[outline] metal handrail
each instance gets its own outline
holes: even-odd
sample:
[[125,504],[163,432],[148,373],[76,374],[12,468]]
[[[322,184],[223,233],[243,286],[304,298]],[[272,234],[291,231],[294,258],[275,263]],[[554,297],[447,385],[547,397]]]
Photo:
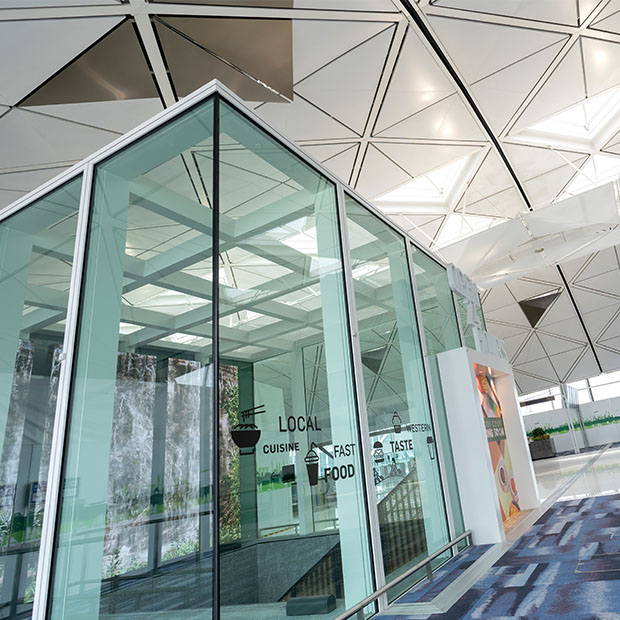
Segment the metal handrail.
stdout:
[[334,619],[337,620],[347,620],[357,614],[358,620],[364,620],[364,608],[375,601],[378,598],[419,570],[426,566],[428,578],[432,577],[432,568],[430,564],[433,560],[455,546],[462,540],[468,539],[471,546],[471,530],[468,530],[451,541],[417,564],[382,587],[356,605]]

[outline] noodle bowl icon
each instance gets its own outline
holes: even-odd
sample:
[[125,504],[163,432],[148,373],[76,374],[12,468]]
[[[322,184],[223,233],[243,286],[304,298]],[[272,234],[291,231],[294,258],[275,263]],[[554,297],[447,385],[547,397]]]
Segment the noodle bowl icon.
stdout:
[[[231,436],[235,444],[241,449],[251,449],[253,451],[261,436],[261,430],[254,424],[243,421],[234,426],[231,430]],[[245,410],[240,413],[240,418],[243,420],[258,414],[265,413],[264,404],[259,406]]]

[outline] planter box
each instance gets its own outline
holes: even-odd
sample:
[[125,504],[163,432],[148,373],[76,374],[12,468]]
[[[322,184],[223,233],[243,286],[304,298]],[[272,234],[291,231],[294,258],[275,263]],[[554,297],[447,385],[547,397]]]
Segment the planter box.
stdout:
[[550,438],[544,439],[530,442],[529,447],[530,453],[532,460],[537,460],[541,459],[554,457],[555,453]]

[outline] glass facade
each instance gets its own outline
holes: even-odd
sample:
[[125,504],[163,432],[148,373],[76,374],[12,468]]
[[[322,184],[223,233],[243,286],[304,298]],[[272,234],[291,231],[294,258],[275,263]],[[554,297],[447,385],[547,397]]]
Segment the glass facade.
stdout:
[[[444,269],[328,174],[254,119],[233,97],[211,86],[187,98],[158,121],[82,164],[91,175],[80,204],[81,176],[0,220],[1,290],[5,300],[0,325],[0,440],[4,440],[0,464],[0,617],[32,617],[32,604],[52,619],[177,618],[283,619],[291,614],[333,619],[463,531],[435,355],[460,345],[456,312]],[[44,521],[50,454],[56,449],[54,514]],[[74,246],[84,248],[75,274]],[[88,225],[77,228],[78,213]]]

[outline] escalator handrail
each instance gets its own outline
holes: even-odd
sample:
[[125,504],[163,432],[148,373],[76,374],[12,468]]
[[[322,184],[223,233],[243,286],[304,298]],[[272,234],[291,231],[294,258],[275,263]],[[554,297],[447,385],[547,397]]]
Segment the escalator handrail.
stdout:
[[461,540],[468,539],[471,546],[471,530],[467,530],[462,534],[449,542],[429,556],[374,592],[359,603],[342,614],[338,616],[335,620],[347,620],[355,615],[359,613],[360,620],[364,619],[363,609],[372,603],[378,598],[422,568],[451,548],[457,545]]

